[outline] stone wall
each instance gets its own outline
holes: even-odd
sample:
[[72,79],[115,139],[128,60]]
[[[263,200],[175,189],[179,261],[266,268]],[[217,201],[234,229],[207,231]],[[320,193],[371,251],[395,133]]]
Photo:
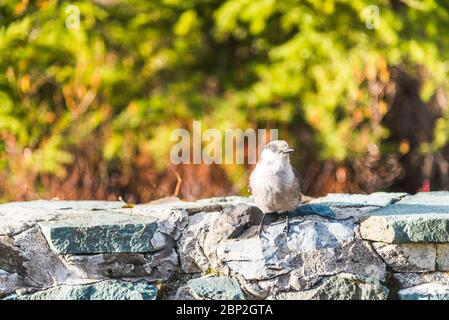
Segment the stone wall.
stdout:
[[213,198],[193,202],[165,201],[126,208],[119,202],[85,201],[36,201],[4,204],[0,206],[0,298],[9,299],[366,299],[449,299],[449,192],[418,193],[413,196],[401,193],[376,193],[369,195],[355,195],[333,194],[315,200],[288,214],[289,225],[286,214],[270,214],[265,217],[262,231],[257,231],[262,215],[249,198],[239,197]]

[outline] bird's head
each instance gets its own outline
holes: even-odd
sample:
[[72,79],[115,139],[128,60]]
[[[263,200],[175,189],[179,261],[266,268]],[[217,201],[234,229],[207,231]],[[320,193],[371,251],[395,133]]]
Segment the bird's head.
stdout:
[[277,162],[280,163],[289,163],[289,156],[295,149],[291,148],[287,142],[283,140],[275,140],[267,144],[261,154],[260,162],[268,164]]

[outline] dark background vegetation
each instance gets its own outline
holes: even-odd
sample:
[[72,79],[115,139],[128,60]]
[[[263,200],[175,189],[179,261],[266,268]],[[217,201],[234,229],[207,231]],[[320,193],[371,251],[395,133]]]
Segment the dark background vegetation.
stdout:
[[[279,128],[280,137],[295,147],[294,163],[305,178],[305,193],[316,196],[332,192],[352,192],[441,190],[449,188],[449,113],[448,109],[449,29],[449,2],[444,0],[309,0],[305,1],[245,0],[85,0],[79,1],[33,0],[0,0],[0,201],[23,200],[57,197],[61,199],[116,199],[121,196],[128,201],[143,202],[175,194],[184,199],[190,199],[229,194],[246,194],[247,177],[252,167],[248,165],[172,165],[168,154],[174,143],[168,138],[174,128],[191,128],[193,119],[201,120],[204,128]],[[81,14],[79,28],[66,28],[68,5],[76,5]],[[374,30],[366,27],[368,5],[378,5],[380,22]]]

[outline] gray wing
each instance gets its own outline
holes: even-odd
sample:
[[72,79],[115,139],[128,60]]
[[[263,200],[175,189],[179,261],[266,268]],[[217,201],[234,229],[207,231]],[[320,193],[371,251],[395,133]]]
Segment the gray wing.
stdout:
[[301,200],[303,188],[303,179],[302,177],[297,170],[293,167],[293,171],[295,176],[295,183],[300,191],[299,195],[299,199]]
[[315,198],[308,196],[303,194],[303,178],[295,168],[293,168],[295,179],[297,179],[297,182],[299,186],[300,193],[299,198],[300,196],[300,202],[303,203],[307,203],[315,199]]

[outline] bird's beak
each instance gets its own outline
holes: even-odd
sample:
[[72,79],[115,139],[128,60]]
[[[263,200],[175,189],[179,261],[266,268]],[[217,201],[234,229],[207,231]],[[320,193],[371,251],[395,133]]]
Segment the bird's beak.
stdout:
[[288,148],[282,151],[283,154],[289,154],[295,151],[294,150],[293,148]]

